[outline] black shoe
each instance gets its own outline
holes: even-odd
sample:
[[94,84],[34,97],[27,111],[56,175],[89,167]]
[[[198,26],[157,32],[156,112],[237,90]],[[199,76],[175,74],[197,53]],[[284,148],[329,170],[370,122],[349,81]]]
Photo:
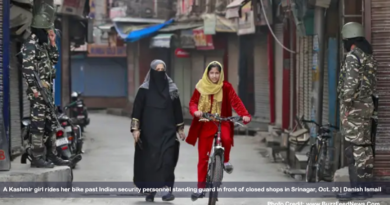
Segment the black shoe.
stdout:
[[70,164],[70,161],[66,160],[64,160],[60,158],[59,157],[52,154],[49,154],[47,157],[47,159],[51,161],[54,165],[59,166],[70,166],[71,162]]
[[199,192],[195,192],[193,193],[192,193],[191,197],[192,201],[196,201],[197,199],[205,197],[205,193],[204,192],[200,193]]
[[54,168],[54,164],[48,161],[46,161],[42,158],[44,157],[39,157],[35,158],[33,157],[31,161],[31,167],[34,168]]
[[80,155],[76,155],[72,157],[71,157],[69,161],[70,165],[68,165],[72,167],[76,166],[76,164],[82,160],[82,156]]
[[167,193],[166,195],[162,196],[162,200],[165,201],[172,201],[176,198],[175,197],[171,192]]
[[145,199],[147,202],[154,202],[154,198],[156,194],[156,192],[155,192],[148,194]]

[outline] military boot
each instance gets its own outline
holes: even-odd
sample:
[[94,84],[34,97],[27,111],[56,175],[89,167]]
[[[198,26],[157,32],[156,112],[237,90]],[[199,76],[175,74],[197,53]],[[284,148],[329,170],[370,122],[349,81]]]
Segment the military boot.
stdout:
[[[351,192],[341,193],[337,194],[337,198],[341,201],[361,200],[365,200],[366,198],[363,191],[361,192]],[[348,166],[351,189],[352,188],[363,188],[362,185],[362,184],[357,175],[357,169],[354,164],[352,164]]]
[[69,160],[64,160],[61,158],[57,156],[50,152],[48,152],[47,157],[47,159],[53,163],[55,164],[53,165],[60,166],[70,166],[70,164],[71,164]]
[[30,153],[31,159],[31,167],[36,168],[53,168],[54,166],[54,164],[50,162],[45,160],[44,156],[45,148],[34,148],[36,149],[31,149],[31,155]]

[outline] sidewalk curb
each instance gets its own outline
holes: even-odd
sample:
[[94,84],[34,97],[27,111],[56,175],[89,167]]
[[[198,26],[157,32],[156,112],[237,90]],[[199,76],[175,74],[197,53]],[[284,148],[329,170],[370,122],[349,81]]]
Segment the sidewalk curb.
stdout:
[[59,183],[63,184],[64,182],[68,184],[68,186],[72,186],[73,176],[73,172],[69,167],[65,166],[60,166],[49,169],[41,168],[30,168],[30,164],[26,164],[12,163],[12,167],[10,171],[4,172],[0,172],[0,182],[46,182]]

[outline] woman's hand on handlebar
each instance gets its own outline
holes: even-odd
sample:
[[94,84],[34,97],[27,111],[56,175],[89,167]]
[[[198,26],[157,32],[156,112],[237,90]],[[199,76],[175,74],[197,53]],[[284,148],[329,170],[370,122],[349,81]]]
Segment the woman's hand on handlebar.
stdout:
[[196,111],[194,114],[196,117],[201,118],[203,114],[203,112],[201,111]]
[[243,122],[248,123],[252,120],[251,119],[249,116],[244,116],[243,118],[242,116]]

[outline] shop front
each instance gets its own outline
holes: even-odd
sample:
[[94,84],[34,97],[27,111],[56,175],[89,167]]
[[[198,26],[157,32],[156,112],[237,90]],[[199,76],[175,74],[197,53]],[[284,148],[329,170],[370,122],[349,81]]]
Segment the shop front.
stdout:
[[371,23],[366,25],[366,31],[368,31],[371,36],[371,41],[373,48],[375,57],[378,63],[377,74],[378,81],[377,85],[377,89],[379,96],[379,109],[378,113],[379,123],[377,131],[375,146],[375,152],[376,152],[374,169],[376,178],[388,179],[390,176],[390,117],[390,106],[389,108],[390,96],[389,88],[390,68],[389,66],[390,62],[389,55],[390,57],[390,40],[388,37],[390,33],[389,27],[387,26],[386,22],[390,21],[390,17],[385,11],[390,10],[390,4],[388,4],[386,0],[372,0],[370,5],[368,2],[365,6],[365,10],[370,11],[366,13],[371,15],[367,16],[367,20]]
[[72,86],[72,91],[81,92],[84,100],[88,107],[95,108],[125,108],[127,105],[127,92],[128,88],[127,73],[126,47],[112,47],[97,45],[88,45],[88,55],[80,55],[72,57],[72,68],[71,72]]

